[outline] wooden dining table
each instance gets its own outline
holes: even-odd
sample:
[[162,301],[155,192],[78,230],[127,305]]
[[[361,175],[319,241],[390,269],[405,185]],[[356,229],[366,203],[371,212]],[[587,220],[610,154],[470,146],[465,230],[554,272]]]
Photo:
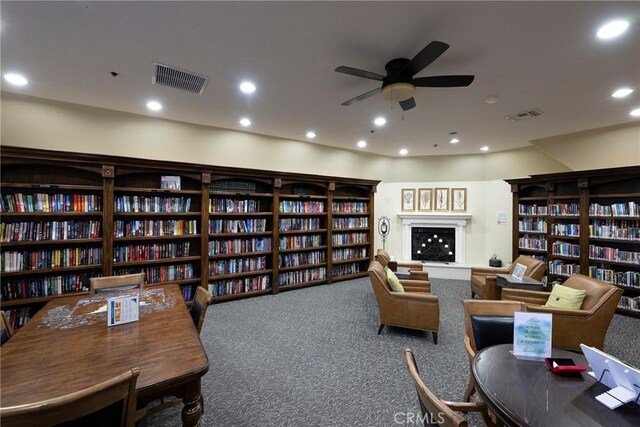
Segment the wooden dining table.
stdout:
[[175,396],[183,400],[182,421],[184,426],[198,426],[203,409],[201,390],[201,379],[208,371],[208,359],[178,284],[126,292],[140,296],[139,321],[108,327],[106,320],[106,298],[113,295],[100,294],[92,296],[87,295],[56,298],[49,302],[1,348],[0,396],[3,407],[32,403],[67,394],[96,384],[136,367],[141,371],[136,385],[138,415],[143,416],[150,401],[167,396]]

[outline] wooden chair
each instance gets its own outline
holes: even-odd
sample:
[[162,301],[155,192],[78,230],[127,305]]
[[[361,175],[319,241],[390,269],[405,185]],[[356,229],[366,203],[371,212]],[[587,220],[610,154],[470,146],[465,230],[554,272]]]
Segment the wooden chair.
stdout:
[[[135,426],[136,404],[136,384],[139,374],[139,369],[135,368],[103,382],[69,394],[44,401],[17,406],[0,408],[0,419],[2,427],[22,426],[39,427],[53,426],[63,423],[74,426],[91,425],[103,425],[131,427]],[[117,403],[122,403],[116,412],[102,411]],[[113,414],[114,419],[109,420],[107,416]]]
[[191,305],[190,312],[195,325],[200,334],[202,327],[208,307],[211,304],[212,296],[210,292],[202,286],[198,286],[196,290],[196,294],[194,299]]
[[5,311],[0,311],[0,346],[5,344],[11,337],[14,333],[9,321],[7,315]]
[[418,370],[413,352],[410,348],[404,349],[405,359],[411,379],[412,379],[416,389],[425,425],[435,425],[447,427],[464,427],[468,426],[467,420],[463,416],[459,415],[456,411],[464,413],[475,412],[480,412],[486,424],[490,426],[496,425],[489,416],[486,406],[483,402],[453,402],[441,400],[427,387],[421,378]]
[[116,276],[111,276],[91,278],[90,281],[90,294],[124,291],[135,289],[143,289],[144,285],[145,277],[144,273],[138,273],[136,274],[132,274]]
[[[464,343],[469,362],[470,370],[472,361],[475,355],[480,349],[476,344],[476,340],[472,324],[472,316],[508,316],[513,317],[514,313],[518,311],[526,311],[526,307],[524,303],[513,301],[474,300],[463,300],[464,315],[465,323],[465,332]],[[470,371],[468,384],[463,395],[465,401],[470,401],[471,396],[475,393],[475,381]],[[494,340],[494,344],[513,342],[513,329],[511,329],[510,336],[510,341],[506,340],[503,342],[495,342],[495,340],[500,338],[496,336],[492,337]]]

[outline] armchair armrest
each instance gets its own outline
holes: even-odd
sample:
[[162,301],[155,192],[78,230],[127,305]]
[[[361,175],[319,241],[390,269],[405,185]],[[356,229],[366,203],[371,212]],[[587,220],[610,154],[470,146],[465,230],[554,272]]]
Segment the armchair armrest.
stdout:
[[399,280],[400,283],[406,291],[410,291],[417,290],[422,292],[426,291],[431,293],[431,285],[429,281],[417,280],[405,279],[401,279],[403,280]]
[[422,263],[418,261],[397,261],[397,265],[398,267],[409,268],[409,270],[418,271],[422,271],[423,267]]
[[494,276],[498,274],[504,274],[508,273],[508,268],[501,268],[481,267],[472,267],[471,271],[471,275],[485,275]]
[[593,312],[587,310],[573,309],[569,309],[550,307],[546,307],[538,305],[526,304],[527,312],[551,313],[555,316],[572,317],[577,317],[586,318],[590,316]]
[[519,301],[527,303],[535,304],[540,306],[544,305],[547,301],[550,294],[549,292],[534,291],[517,289],[506,288],[502,290],[502,300],[508,300]]
[[409,270],[409,279],[414,280],[429,280],[428,272],[426,271],[421,271]]
[[397,292],[391,292],[392,297],[398,300],[407,301],[419,302],[430,303],[435,303],[437,304],[439,300],[437,296],[428,293],[414,292],[403,292],[405,293]]

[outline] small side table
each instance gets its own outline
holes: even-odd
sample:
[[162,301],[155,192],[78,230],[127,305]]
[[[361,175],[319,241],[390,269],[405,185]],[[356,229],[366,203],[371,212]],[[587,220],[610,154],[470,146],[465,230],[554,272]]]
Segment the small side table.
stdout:
[[536,291],[546,291],[545,285],[540,281],[533,279],[529,277],[524,277],[520,280],[515,278],[510,274],[496,274],[496,284],[501,290],[505,288],[509,288],[529,290]]

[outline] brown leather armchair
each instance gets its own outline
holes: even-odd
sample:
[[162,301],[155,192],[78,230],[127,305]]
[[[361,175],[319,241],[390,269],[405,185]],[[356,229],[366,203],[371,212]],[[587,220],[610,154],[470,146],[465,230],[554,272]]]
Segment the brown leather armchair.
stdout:
[[515,289],[504,289],[502,295],[504,300],[521,301],[526,303],[526,311],[533,312],[549,313],[553,314],[552,327],[552,346],[572,350],[580,350],[581,343],[598,348],[603,349],[606,333],[621,297],[623,289],[580,274],[575,274],[568,278],[562,285],[572,288],[586,291],[586,296],[579,310],[555,308],[542,306],[547,302],[550,293]]
[[388,284],[384,267],[378,261],[372,261],[369,267],[368,272],[379,310],[380,320],[379,334],[381,333],[385,325],[431,331],[434,343],[437,344],[437,337],[439,329],[439,301],[437,296],[430,294],[430,288],[424,287],[417,288],[410,286],[413,281],[409,280],[400,280],[406,292],[393,292]]
[[[397,267],[409,268],[409,278],[413,280],[429,280],[428,273],[429,272],[423,271],[423,266],[421,262],[417,261],[397,261]],[[387,268],[391,259],[390,255],[386,250],[382,249],[378,249],[376,255],[377,261],[381,263],[383,267]]]
[[524,275],[536,280],[541,280],[546,271],[546,263],[540,260],[527,256],[519,256],[511,265],[506,268],[472,268],[470,280],[471,284],[471,295],[472,299],[477,293],[481,299],[498,300],[501,298],[501,293],[496,284],[496,274],[512,274],[517,263],[522,264],[527,267]]

